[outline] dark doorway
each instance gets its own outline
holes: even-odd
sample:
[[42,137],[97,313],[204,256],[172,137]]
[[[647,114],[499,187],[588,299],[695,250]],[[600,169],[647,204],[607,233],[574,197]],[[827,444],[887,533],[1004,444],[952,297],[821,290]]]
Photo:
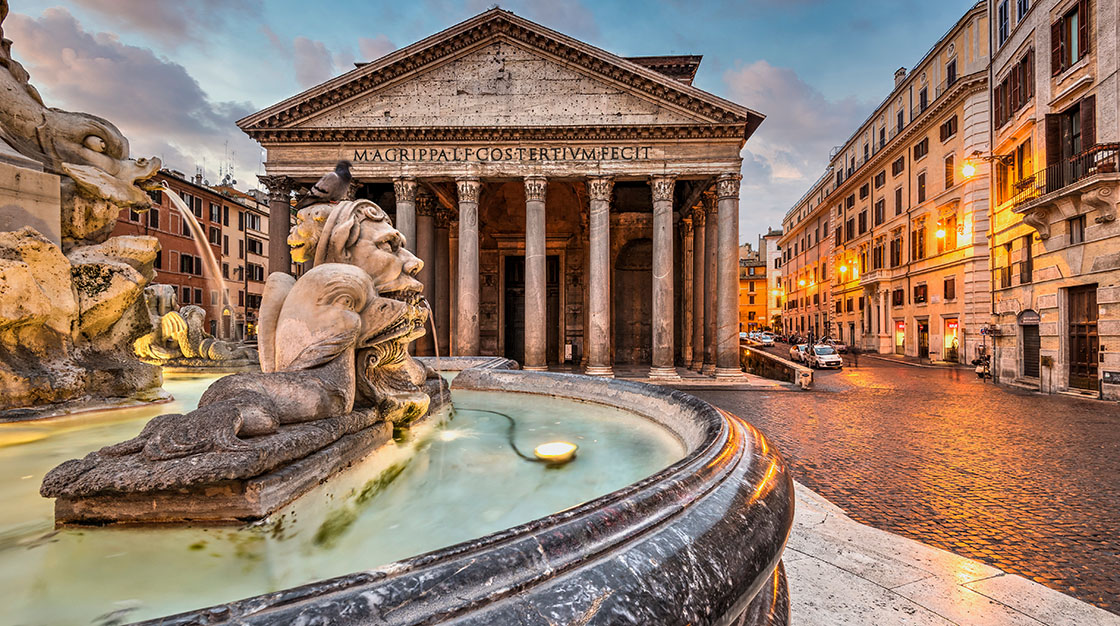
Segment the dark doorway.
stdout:
[[[504,256],[504,356],[524,364],[525,348],[525,258],[520,255]],[[558,363],[559,349],[560,267],[559,256],[549,255],[546,259],[546,340],[547,359],[549,363]]]
[[1093,390],[1097,389],[1099,340],[1097,327],[1098,317],[1098,310],[1096,298],[1097,284],[1073,288],[1069,289],[1069,334],[1070,338],[1069,361],[1069,386],[1073,388]]
[[615,351],[614,362],[620,364],[650,364],[652,360],[652,239],[644,238],[629,241],[620,251],[615,266],[613,288]]
[[1036,378],[1040,376],[1040,344],[1039,327],[1036,325],[1022,325],[1023,349],[1023,376]]
[[929,325],[928,321],[917,321],[918,343],[918,358],[929,358]]

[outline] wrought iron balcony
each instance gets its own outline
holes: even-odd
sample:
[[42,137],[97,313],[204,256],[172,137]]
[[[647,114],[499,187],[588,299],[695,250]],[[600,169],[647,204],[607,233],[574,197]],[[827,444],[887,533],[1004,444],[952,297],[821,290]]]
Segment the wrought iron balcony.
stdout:
[[1074,157],[1037,171],[1012,185],[1015,194],[1011,199],[1014,212],[1023,212],[1048,199],[1053,195],[1059,195],[1063,190],[1091,177],[1099,175],[1114,174],[1120,169],[1120,143],[1098,145]]

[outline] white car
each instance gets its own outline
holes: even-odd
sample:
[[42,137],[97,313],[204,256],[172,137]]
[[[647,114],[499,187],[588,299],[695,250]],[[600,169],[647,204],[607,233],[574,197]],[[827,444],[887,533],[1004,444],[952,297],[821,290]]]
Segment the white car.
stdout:
[[832,346],[823,344],[819,344],[814,346],[807,354],[807,359],[806,363],[811,367],[818,368],[843,368],[843,360]]
[[774,338],[772,334],[766,333],[762,333],[757,337],[757,341],[764,346],[774,346]]
[[798,362],[804,362],[808,348],[808,344],[798,344],[790,347],[789,352],[790,361]]

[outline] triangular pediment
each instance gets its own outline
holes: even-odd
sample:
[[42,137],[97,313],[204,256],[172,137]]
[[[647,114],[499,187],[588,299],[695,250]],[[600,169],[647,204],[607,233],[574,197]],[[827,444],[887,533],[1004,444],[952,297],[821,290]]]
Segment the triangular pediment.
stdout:
[[445,31],[365,65],[238,122],[241,128],[259,140],[275,132],[323,129],[460,128],[634,127],[657,128],[708,127],[741,127],[741,138],[746,139],[763,119],[761,115],[646,67],[570,38],[502,10],[492,9]]

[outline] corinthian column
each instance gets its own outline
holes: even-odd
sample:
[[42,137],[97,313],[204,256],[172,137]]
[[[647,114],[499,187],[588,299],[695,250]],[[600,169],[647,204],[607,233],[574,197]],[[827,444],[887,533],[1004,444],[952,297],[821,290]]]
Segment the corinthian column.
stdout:
[[480,183],[476,177],[456,180],[458,193],[460,222],[458,244],[458,320],[456,332],[456,356],[478,356],[480,348],[479,293],[479,257],[478,202]]
[[434,251],[435,261],[433,270],[435,287],[434,292],[434,312],[437,354],[446,355],[450,354],[449,349],[450,315],[450,284],[451,272],[450,263],[449,228],[452,215],[448,209],[438,208],[435,215],[435,240]]
[[707,297],[706,279],[706,257],[705,238],[706,231],[705,210],[702,205],[692,209],[693,236],[693,281],[692,304],[693,315],[692,326],[692,343],[693,347],[691,369],[698,372],[702,370],[704,364],[705,342],[705,301]]
[[394,178],[394,188],[396,203],[396,228],[404,236],[407,248],[411,251],[416,251],[416,226],[415,203],[417,188],[417,182],[411,177]]
[[738,287],[738,227],[740,174],[722,174],[717,181],[718,213],[718,271],[716,287],[717,296],[716,309],[716,378],[742,378],[739,354]]
[[525,357],[524,370],[547,370],[547,342],[546,335],[547,323],[546,300],[546,216],[545,201],[547,181],[544,177],[531,176],[524,179],[526,198],[525,247]]
[[291,250],[287,242],[291,224],[291,193],[295,186],[295,181],[287,176],[258,176],[259,182],[267,187],[269,194],[269,221],[268,225],[269,239],[269,248],[268,267],[269,273],[280,272],[291,275]]
[[[415,204],[416,214],[416,237],[414,247],[416,254],[423,262],[423,266],[418,275],[418,279],[423,285],[423,293],[430,307],[434,307],[434,295],[435,288],[434,279],[435,262],[434,255],[434,198],[426,193],[421,193],[416,196]],[[427,333],[417,341],[418,355],[423,356],[430,356],[435,354],[434,342],[435,338],[429,328]],[[434,316],[434,308],[428,314]]]
[[692,360],[693,318],[693,227],[691,219],[685,219],[681,221],[682,249],[681,260],[682,278],[681,309],[682,317],[679,325],[681,329],[681,359],[684,367],[689,368]]
[[589,224],[590,233],[589,274],[589,325],[587,331],[587,345],[588,365],[584,373],[590,375],[612,377],[613,373],[611,358],[610,329],[610,252],[609,217],[613,183],[612,179],[605,177],[589,178],[587,185],[590,199]]
[[674,283],[673,278],[673,207],[675,176],[653,176],[650,180],[653,201],[652,316],[653,339],[652,344],[652,362],[649,374],[650,379],[674,379],[679,378],[674,365],[673,306]]
[[717,271],[718,220],[716,195],[705,192],[703,199],[703,209],[706,213],[704,242],[705,250],[704,272],[705,276],[704,313],[704,361],[701,372],[710,375],[715,373],[716,365],[716,315],[715,310],[717,283],[716,275]]

